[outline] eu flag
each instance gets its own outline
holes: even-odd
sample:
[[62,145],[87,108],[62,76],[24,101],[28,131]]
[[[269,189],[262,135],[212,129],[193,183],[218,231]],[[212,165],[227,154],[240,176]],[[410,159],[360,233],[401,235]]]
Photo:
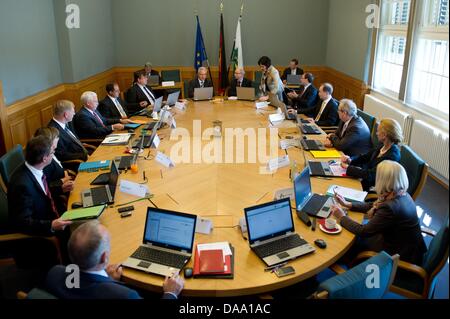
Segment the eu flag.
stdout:
[[196,70],[201,67],[203,66],[203,62],[207,60],[206,50],[205,50],[203,38],[200,25],[198,16],[196,16],[197,20],[197,31],[196,38],[195,57],[194,66]]

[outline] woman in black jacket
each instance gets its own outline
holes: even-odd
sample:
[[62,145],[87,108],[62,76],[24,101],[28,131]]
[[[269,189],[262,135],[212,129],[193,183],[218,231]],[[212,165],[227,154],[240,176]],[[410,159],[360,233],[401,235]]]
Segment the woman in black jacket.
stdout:
[[[376,177],[376,191],[379,197],[375,203],[349,203],[337,194],[336,199],[340,205],[334,205],[332,208],[332,213],[339,223],[346,229],[359,237],[357,250],[366,250],[379,251],[383,250],[392,255],[399,254],[402,260],[416,264],[421,264],[423,256],[427,249],[421,233],[420,223],[417,215],[416,206],[413,200],[407,192],[409,184],[405,169],[398,163],[387,160],[379,164]],[[367,224],[362,225],[354,221],[346,215],[342,207],[355,211],[363,212],[367,213],[369,220]]]
[[375,177],[378,164],[385,160],[389,160],[399,162],[401,157],[399,144],[402,142],[403,138],[401,127],[398,122],[392,119],[383,119],[380,123],[376,134],[380,144],[365,154],[352,157],[344,156],[341,159],[341,166],[347,169],[346,175],[351,177],[362,178],[362,186],[364,191],[370,191],[375,184]]

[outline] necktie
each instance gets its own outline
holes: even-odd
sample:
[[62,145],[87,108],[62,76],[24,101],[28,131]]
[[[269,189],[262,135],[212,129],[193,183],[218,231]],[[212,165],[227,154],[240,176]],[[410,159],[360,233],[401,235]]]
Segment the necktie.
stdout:
[[204,81],[200,81],[200,88],[203,88],[204,86]]
[[242,81],[238,81],[238,86],[241,87],[242,85]]
[[118,110],[122,118],[126,118],[127,116],[123,108],[119,102],[118,98],[116,98],[114,99],[116,107]]
[[320,120],[322,114],[326,106],[326,102],[325,100],[322,104],[321,108],[318,114],[315,119],[316,122]]
[[154,96],[149,89],[145,86],[144,85],[144,89],[150,97],[150,102],[154,103],[155,99]]
[[54,201],[51,194],[49,187],[47,183],[45,174],[43,174],[42,177],[42,183],[43,183],[46,195],[49,199],[51,203],[52,210],[55,214],[58,219],[60,217],[55,205]]
[[102,126],[102,127],[106,127],[105,126],[103,122],[99,116],[97,115],[95,111],[93,113],[94,116],[97,120]]
[[69,128],[68,125],[66,125],[64,130],[66,131],[68,135],[72,138],[72,140],[82,148],[83,151],[87,156],[88,152],[84,146],[81,142],[72,132]]

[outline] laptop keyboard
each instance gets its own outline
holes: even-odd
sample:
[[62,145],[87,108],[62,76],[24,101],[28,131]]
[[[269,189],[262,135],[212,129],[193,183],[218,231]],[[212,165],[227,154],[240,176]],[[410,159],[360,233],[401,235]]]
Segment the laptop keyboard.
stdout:
[[92,188],[91,191],[92,197],[94,204],[108,203],[109,201],[109,199],[107,195],[106,188],[104,187],[98,187],[96,188]]
[[278,253],[284,251],[300,246],[308,243],[296,234],[291,236],[266,244],[258,246],[253,248],[256,254],[262,258],[264,258]]
[[318,134],[319,132],[315,127],[307,125],[302,125],[302,130],[304,133],[305,134]]
[[133,156],[123,156],[120,161],[119,167],[118,169],[120,170],[125,169],[129,169],[131,167],[131,163],[133,159]]
[[325,172],[324,171],[321,162],[311,162],[310,160],[309,164],[311,172],[311,175],[324,175]]
[[146,261],[164,265],[175,268],[181,269],[186,262],[188,258],[186,256],[167,252],[149,248],[141,246],[135,251],[131,257],[134,258],[144,260]]
[[[329,197],[318,195],[319,194],[314,194],[302,210],[306,213],[310,215],[315,215],[320,211],[327,201]],[[330,208],[326,208],[326,210],[328,209]]]
[[320,148],[320,146],[318,142],[314,140],[301,140],[302,147],[308,150],[319,150]]

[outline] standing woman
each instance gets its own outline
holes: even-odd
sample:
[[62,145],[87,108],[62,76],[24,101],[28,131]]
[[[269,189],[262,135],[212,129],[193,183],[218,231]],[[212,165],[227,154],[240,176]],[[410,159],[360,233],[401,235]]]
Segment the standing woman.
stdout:
[[272,98],[270,96],[276,96],[280,102],[283,100],[282,94],[284,89],[282,81],[280,77],[279,71],[273,66],[270,57],[264,56],[259,59],[258,64],[262,72],[260,88],[262,95],[260,98],[261,101],[266,101]]
[[[335,197],[339,204],[332,207],[332,213],[337,220],[345,229],[358,236],[357,242],[353,252],[356,253],[360,251],[369,250],[378,252],[384,249],[389,255],[399,254],[401,260],[416,264],[421,264],[424,254],[427,250],[422,234],[415,203],[407,191],[409,184],[405,169],[397,162],[386,160],[378,165],[375,188],[379,199],[373,203],[349,203],[342,197],[338,195]],[[362,225],[347,216],[343,209],[367,213],[369,220],[367,224]]]
[[376,133],[380,144],[365,154],[352,157],[346,156],[341,157],[341,166],[347,169],[346,175],[352,177],[361,178],[364,191],[370,191],[375,184],[377,166],[384,160],[389,160],[399,162],[401,157],[400,146],[403,140],[402,128],[398,122],[392,119],[382,119],[379,125]]

